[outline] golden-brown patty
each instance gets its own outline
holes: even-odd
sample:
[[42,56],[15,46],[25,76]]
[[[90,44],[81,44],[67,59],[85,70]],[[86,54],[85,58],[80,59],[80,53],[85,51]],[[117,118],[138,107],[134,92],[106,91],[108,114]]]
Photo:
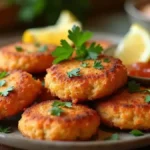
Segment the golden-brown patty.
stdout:
[[2,119],[16,114],[21,111],[28,106],[35,100],[36,96],[40,93],[41,89],[41,85],[40,81],[37,81],[33,79],[31,75],[26,72],[20,71],[11,71],[13,72],[9,72],[9,73],[6,77],[0,78],[0,115],[0,119]]
[[30,108],[29,108],[24,112],[20,121],[19,122],[18,127],[21,133],[25,136],[30,137],[28,138],[47,140],[61,140],[65,141],[80,140],[87,140],[91,138],[92,136],[96,134],[100,121],[99,116],[96,111],[82,105],[73,105],[72,108],[68,108],[62,107],[63,111],[63,113],[59,116],[53,116],[50,111],[52,107],[52,105],[54,101],[46,101],[39,104],[35,105]]
[[[100,61],[103,68],[101,69],[97,69],[93,67],[94,63],[94,60],[86,60],[85,63],[88,63],[88,67],[84,68],[85,67],[81,67],[82,62],[77,60],[72,60],[63,62],[59,64],[53,65],[51,68],[47,69],[47,74],[45,78],[45,86],[49,89],[53,96],[56,96],[63,100],[71,100],[74,102],[73,103],[90,100],[94,100],[111,94],[121,87],[126,83],[127,79],[127,72],[125,67],[121,62],[119,59],[116,59],[112,57],[104,56],[100,56],[98,60]],[[67,74],[67,72],[69,72],[80,67],[80,76],[69,78]]]
[[149,94],[143,93],[129,93],[127,89],[124,89],[120,91],[114,96],[110,97],[107,101],[97,103],[97,110],[100,115],[101,119],[102,122],[107,125],[111,127],[116,127],[122,129],[140,129],[145,130],[150,129],[150,103],[146,103],[145,101],[145,97]]
[[53,59],[51,53],[55,48],[55,46],[49,45],[40,45],[20,43],[16,43],[6,46],[0,48],[0,70],[9,71],[17,69],[23,70],[32,73],[37,73],[46,71],[47,68],[51,66]]

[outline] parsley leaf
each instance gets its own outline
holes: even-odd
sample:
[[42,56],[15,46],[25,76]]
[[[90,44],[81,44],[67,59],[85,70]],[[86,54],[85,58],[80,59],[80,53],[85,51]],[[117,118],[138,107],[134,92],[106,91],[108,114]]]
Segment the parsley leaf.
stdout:
[[109,137],[104,140],[119,140],[119,135],[116,133],[113,134]]
[[97,44],[93,42],[90,46],[88,49],[87,47],[87,51],[88,55],[86,59],[97,59],[99,55],[102,51],[103,50],[101,46],[99,44],[95,45]]
[[11,133],[12,132],[12,128],[10,127],[6,127],[0,126],[0,132],[3,133]]
[[64,107],[71,108],[72,107],[72,103],[70,102],[64,102],[57,100],[58,101],[54,101],[52,105],[52,107],[50,111],[51,111],[51,115],[58,116],[62,115],[60,114],[64,112],[62,109],[62,108],[59,107]]
[[140,90],[140,84],[139,84],[134,81],[129,81],[128,84],[128,90],[130,93],[139,92]]
[[145,134],[141,131],[139,130],[134,129],[136,130],[133,130],[129,133],[135,136],[141,136]]
[[6,83],[6,81],[5,80],[1,80],[0,83],[0,87],[4,86]]
[[79,65],[84,68],[87,68],[88,67],[88,63],[84,62],[81,63],[83,64]]
[[9,73],[5,71],[1,72],[0,73],[0,79],[1,79],[9,75]]
[[39,47],[38,52],[44,52],[48,50],[48,46],[47,45],[43,45]]
[[145,102],[148,103],[150,103],[150,95],[147,95],[145,98]]
[[100,61],[96,61],[95,59],[93,67],[97,69],[104,69],[104,67],[101,63]]
[[23,51],[23,48],[21,46],[17,46],[15,47],[16,51],[21,52]]
[[77,26],[74,25],[72,29],[72,30],[67,31],[69,32],[68,38],[69,37],[70,40],[74,42],[75,46],[78,47],[82,46],[82,44],[83,44],[92,37],[92,33],[88,31],[82,32],[84,31],[80,31],[82,30]]
[[80,70],[80,68],[75,68],[77,69],[74,69],[69,72],[67,72],[68,77],[71,78],[76,76],[80,76],[80,72],[79,74]]
[[107,63],[111,62],[110,61],[110,59],[108,58],[104,58],[104,60],[103,61]]
[[9,87],[5,90],[2,92],[0,92],[0,95],[3,96],[8,96],[10,92],[11,92],[15,89],[14,88],[12,85],[11,87]]
[[140,89],[140,84],[138,83],[135,82],[137,81],[129,81],[128,84],[128,90],[130,93],[139,92],[150,93],[150,89]]
[[58,101],[54,101],[52,105],[52,106],[56,107],[61,106],[71,108],[72,107],[72,103],[70,102],[66,102]]
[[63,40],[61,40],[61,46],[59,46],[55,49],[56,50],[52,52],[52,56],[57,57],[53,62],[55,64],[56,64],[64,60],[65,60],[69,59],[72,55],[74,50],[73,49],[68,43],[67,41]]
[[64,112],[62,109],[62,108],[54,106],[54,107],[51,108],[51,115],[58,116],[60,116],[62,112]]

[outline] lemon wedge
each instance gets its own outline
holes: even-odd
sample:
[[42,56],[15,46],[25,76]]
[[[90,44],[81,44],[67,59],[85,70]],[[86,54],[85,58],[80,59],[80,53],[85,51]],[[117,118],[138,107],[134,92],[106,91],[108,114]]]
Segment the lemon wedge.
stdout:
[[137,24],[133,24],[130,28],[129,32],[127,33],[123,39],[119,44],[115,52],[115,57],[116,57],[122,60],[125,65],[129,65],[138,62],[148,62],[150,59],[150,36],[147,30],[145,29],[141,26]]
[[80,26],[78,27],[82,28],[81,22],[79,22],[76,18],[70,11],[66,10],[62,11],[55,25],[51,26],[44,27],[42,28],[38,28],[28,29],[23,33],[22,40],[25,43],[31,43],[38,42],[44,44],[49,44],[60,45],[60,40],[62,39],[66,40],[69,44],[73,44],[72,43],[68,38],[68,30],[70,29],[75,25]]

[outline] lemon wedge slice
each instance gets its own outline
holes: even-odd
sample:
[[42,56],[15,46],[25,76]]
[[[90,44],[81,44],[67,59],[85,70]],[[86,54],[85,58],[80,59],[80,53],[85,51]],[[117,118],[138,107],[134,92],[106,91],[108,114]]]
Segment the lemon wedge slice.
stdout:
[[127,33],[123,39],[119,44],[115,52],[115,57],[116,57],[122,60],[125,65],[130,65],[137,62],[148,62],[150,59],[150,36],[147,30],[142,27],[141,26],[137,24],[133,24],[130,28],[129,32]]
[[71,12],[67,10],[63,11],[62,11],[55,25],[51,26],[44,27],[42,28],[38,28],[28,29],[23,33],[22,40],[25,43],[31,43],[38,42],[42,44],[49,44],[60,45],[60,40],[62,39],[66,40],[69,44],[73,44],[72,43],[68,38],[68,30],[70,29],[75,25],[79,26],[81,29],[82,27],[81,21],[80,23]]

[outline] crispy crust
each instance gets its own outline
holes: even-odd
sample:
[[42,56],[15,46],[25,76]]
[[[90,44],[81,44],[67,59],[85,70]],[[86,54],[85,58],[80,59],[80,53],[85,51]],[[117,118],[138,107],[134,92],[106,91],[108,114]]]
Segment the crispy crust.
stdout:
[[[51,66],[53,59],[54,58],[50,55],[51,53],[55,48],[55,46],[51,45],[48,46],[48,50],[45,52],[37,52],[38,48],[33,44],[27,44],[19,42],[6,46],[2,47],[0,51],[0,70],[3,71],[1,70],[9,71],[13,70],[18,69],[26,71],[30,73],[34,73],[45,72],[47,68]],[[19,52],[14,48],[17,46],[21,46],[24,50],[23,52]]]
[[111,127],[116,127],[122,129],[136,129],[149,130],[150,128],[150,104],[146,103],[145,100],[146,95],[149,95],[145,93],[132,93],[134,94],[129,93],[127,89],[125,89],[120,91],[114,96],[113,96],[106,101],[102,102],[99,102],[97,105],[97,110],[100,115],[102,122],[107,125]]
[[37,81],[33,79],[31,75],[25,72],[21,71],[12,71],[8,76],[0,80],[4,80],[6,81],[6,85],[2,87],[0,87],[0,92],[4,91],[6,89],[11,86],[15,87],[13,88],[15,89],[11,92],[10,92],[8,96],[4,97],[5,96],[0,96],[0,119],[2,119],[16,114],[21,111],[28,106],[35,100],[36,96],[40,93],[41,89],[41,85],[40,81],[37,80]]
[[[99,59],[104,67],[105,68],[100,70],[93,68],[94,60],[87,60],[85,61],[89,64],[89,68],[84,68],[80,66],[81,62],[77,60],[74,60],[66,61],[56,65],[53,65],[51,68],[47,69],[47,74],[45,78],[45,85],[51,92],[53,96],[56,96],[63,100],[72,100],[74,104],[75,103],[83,101],[92,100],[98,99],[111,94],[121,87],[126,83],[127,79],[127,72],[125,67],[121,62],[119,59],[116,59],[112,57],[104,56],[100,56]],[[81,76],[77,77],[69,78],[66,73],[76,68],[80,68],[80,72]],[[102,61],[106,58],[107,58],[111,61],[109,63]]]
[[98,127],[100,123],[100,119],[99,116],[96,111],[82,105],[75,105],[74,104],[72,108],[61,108],[65,111],[60,115],[62,116],[52,116],[50,113],[51,106],[53,102],[54,101],[46,101],[39,104],[35,105],[28,109],[24,112],[20,121],[19,122],[18,127],[20,131],[23,135],[33,139],[50,140],[61,140],[66,141],[83,140],[87,140],[91,138],[97,131]]

